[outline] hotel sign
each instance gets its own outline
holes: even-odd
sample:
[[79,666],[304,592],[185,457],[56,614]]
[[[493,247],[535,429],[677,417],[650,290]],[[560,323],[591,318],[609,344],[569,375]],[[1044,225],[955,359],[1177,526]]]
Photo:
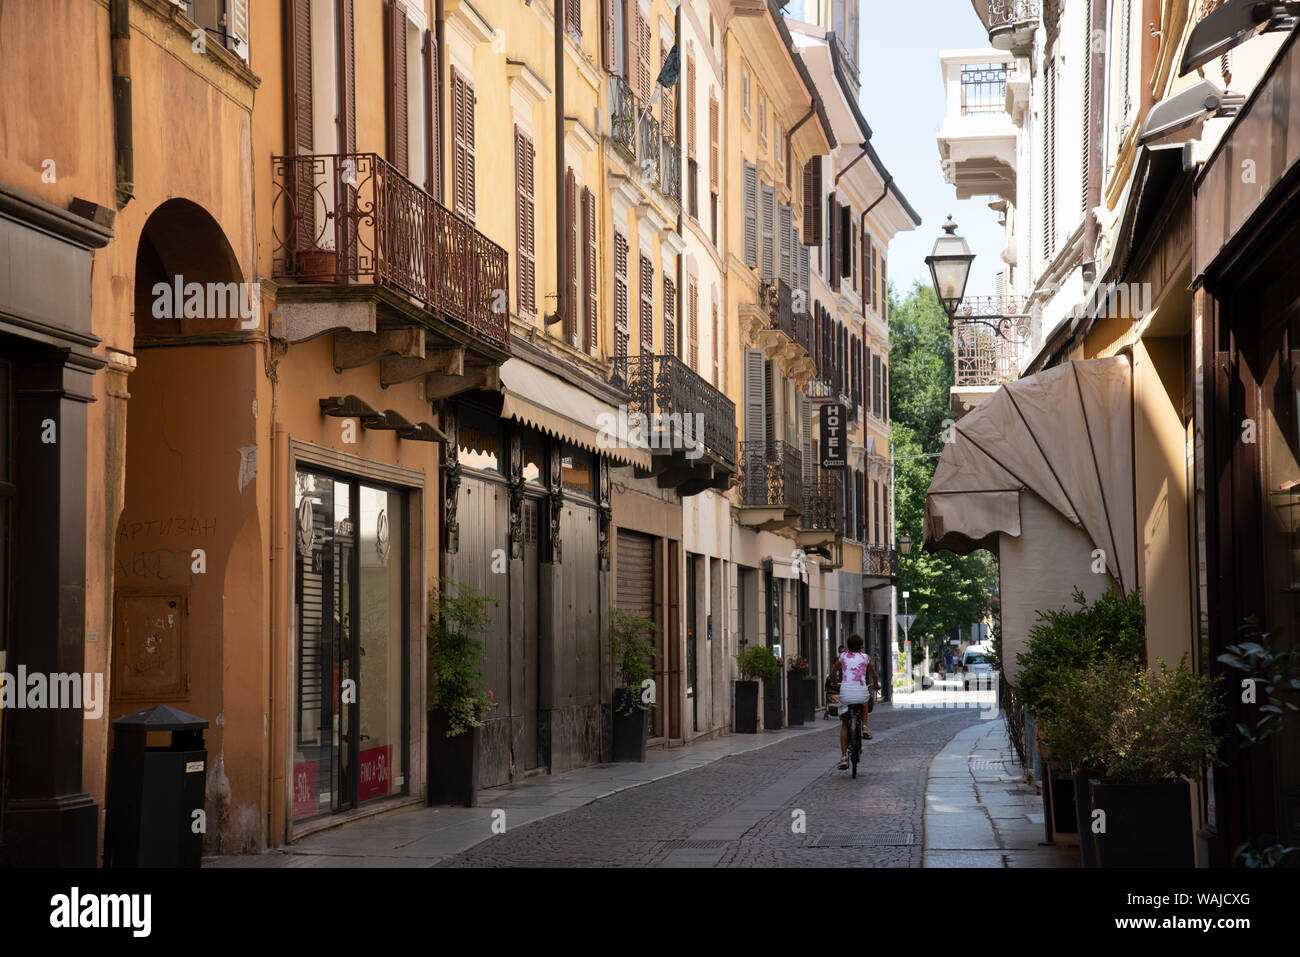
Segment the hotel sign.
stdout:
[[844,469],[847,464],[846,410],[844,404],[825,404],[820,407],[820,432],[821,438],[820,459],[822,468],[831,469]]

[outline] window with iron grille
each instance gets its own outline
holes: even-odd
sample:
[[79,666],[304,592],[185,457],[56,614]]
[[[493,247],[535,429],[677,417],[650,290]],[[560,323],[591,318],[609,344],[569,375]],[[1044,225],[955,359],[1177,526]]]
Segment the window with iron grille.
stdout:
[[1005,112],[1005,95],[1008,71],[1006,64],[972,64],[961,67],[962,115],[992,114]]

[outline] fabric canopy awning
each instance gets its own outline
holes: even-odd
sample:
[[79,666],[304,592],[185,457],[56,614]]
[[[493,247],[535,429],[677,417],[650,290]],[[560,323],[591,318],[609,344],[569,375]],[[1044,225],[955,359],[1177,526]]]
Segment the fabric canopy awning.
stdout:
[[614,461],[650,469],[651,455],[648,449],[615,443],[609,436],[617,434],[616,429],[602,430],[603,425],[618,418],[618,409],[551,374],[520,359],[510,358],[499,368],[503,397],[502,417],[513,419],[592,452],[606,455]]
[[1021,535],[1021,492],[1030,489],[1104,553],[1106,567],[1126,594],[1136,586],[1133,473],[1131,368],[1127,357],[1120,357],[1073,361],[1006,384],[988,400],[956,423],[941,457],[926,499],[924,538],[927,549],[966,553],[981,547],[997,548],[997,535]]

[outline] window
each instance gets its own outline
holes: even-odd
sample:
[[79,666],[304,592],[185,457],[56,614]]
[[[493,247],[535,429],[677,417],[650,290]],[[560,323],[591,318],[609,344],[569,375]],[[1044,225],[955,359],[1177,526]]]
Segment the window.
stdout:
[[663,282],[663,294],[664,298],[663,313],[664,332],[663,349],[665,355],[674,356],[678,354],[678,347],[676,329],[676,286],[665,270]]
[[698,220],[699,216],[698,197],[698,188],[699,180],[698,163],[693,157],[687,160],[687,212],[694,219]]
[[535,269],[535,173],[534,169],[535,153],[533,141],[517,124],[515,130],[516,222],[516,269],[517,313],[522,317],[534,317],[536,312]]
[[689,348],[687,360],[689,365],[692,370],[698,371],[699,362],[698,345],[698,285],[693,278],[689,283],[688,324],[688,338]]
[[690,160],[695,161],[697,157],[697,125],[696,102],[696,72],[695,61],[694,57],[688,57],[686,63],[685,87],[686,105],[686,137],[687,155]]
[[567,168],[565,181],[566,225],[566,245],[565,310],[563,318],[564,341],[571,346],[580,347],[581,343],[579,320],[581,315],[578,260],[579,248],[578,190],[573,168]]
[[751,125],[752,120],[751,101],[751,76],[749,68],[746,62],[742,58],[741,62],[742,100],[742,111],[745,124],[747,127]]
[[806,245],[819,247],[822,241],[821,214],[822,176],[822,156],[814,156],[806,163],[803,172],[803,202],[802,219],[803,241]]
[[594,497],[594,458],[590,452],[565,443],[561,457],[561,476],[563,488]]
[[598,338],[597,333],[598,311],[596,271],[597,265],[596,234],[596,215],[594,193],[589,189],[584,187],[582,191],[582,223],[584,256],[583,260],[584,298],[583,348],[591,355],[596,355],[598,351]]
[[249,0],[181,0],[181,4],[187,16],[206,31],[214,34],[210,39],[218,41],[224,40],[226,47],[247,62],[249,58],[248,42]]
[[743,208],[744,218],[743,243],[743,256],[746,266],[758,267],[758,183],[757,166],[744,162]]
[[761,187],[760,223],[761,251],[760,277],[768,282],[776,279],[775,234],[776,230],[775,221],[776,215],[775,188],[765,184]]
[[581,12],[581,0],[564,0],[564,9],[565,29],[574,39],[580,43],[582,35]]
[[766,148],[767,142],[767,101],[765,93],[760,86],[758,93],[758,134],[760,146]]
[[775,157],[776,164],[778,169],[784,169],[783,138],[782,130],[780,124],[774,121],[773,126],[773,150]]
[[723,349],[716,289],[714,289],[711,305],[713,357],[713,385],[721,390],[724,386],[720,379],[721,357]]
[[614,232],[614,356],[617,360],[626,357],[629,351],[628,314],[628,258],[629,250],[626,238],[620,232]]
[[648,256],[641,256],[639,260],[639,321],[640,353],[644,356],[654,355],[653,310],[653,297],[654,271],[652,262]]

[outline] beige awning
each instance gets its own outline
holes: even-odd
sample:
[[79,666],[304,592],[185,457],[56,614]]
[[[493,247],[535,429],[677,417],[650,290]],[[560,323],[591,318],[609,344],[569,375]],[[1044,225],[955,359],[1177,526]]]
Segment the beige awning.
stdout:
[[1126,357],[1072,361],[1007,384],[953,427],[953,441],[944,448],[926,502],[924,538],[927,547],[965,553],[980,547],[996,548],[998,534],[1021,535],[1021,492],[1031,490],[1104,553],[1107,569],[1126,593],[1136,586],[1133,474],[1131,368]]
[[619,410],[550,373],[517,358],[510,358],[499,368],[503,397],[502,417],[513,419],[592,452],[605,455],[618,462],[650,469],[651,455],[648,448],[631,446],[619,440],[619,430],[610,424],[619,421]]

